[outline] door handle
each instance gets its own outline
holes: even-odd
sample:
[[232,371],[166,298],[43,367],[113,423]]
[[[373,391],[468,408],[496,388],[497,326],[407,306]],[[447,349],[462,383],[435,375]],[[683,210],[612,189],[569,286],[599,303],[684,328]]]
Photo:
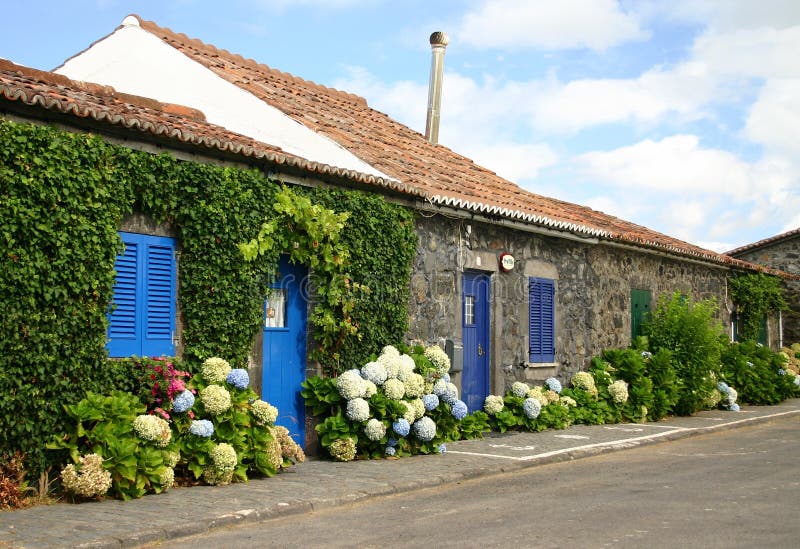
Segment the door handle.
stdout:
[[482,346],[479,342],[478,346],[477,351],[478,356],[484,356],[484,354],[485,354]]

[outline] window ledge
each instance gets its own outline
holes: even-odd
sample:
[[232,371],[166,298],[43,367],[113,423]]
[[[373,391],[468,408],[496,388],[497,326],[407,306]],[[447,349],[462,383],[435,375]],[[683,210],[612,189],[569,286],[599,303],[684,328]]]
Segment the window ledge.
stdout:
[[522,366],[526,369],[541,369],[552,368],[560,366],[560,363],[556,362],[544,363],[537,363],[525,362]]

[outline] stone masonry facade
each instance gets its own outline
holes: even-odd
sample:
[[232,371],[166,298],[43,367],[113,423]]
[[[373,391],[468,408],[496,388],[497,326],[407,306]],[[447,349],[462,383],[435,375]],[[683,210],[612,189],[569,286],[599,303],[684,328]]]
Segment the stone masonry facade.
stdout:
[[[654,306],[659,296],[677,291],[690,293],[694,300],[715,298],[720,305],[719,320],[729,325],[731,304],[725,298],[727,269],[595,242],[585,242],[538,234],[492,224],[434,216],[418,218],[417,227],[420,243],[412,270],[409,316],[409,340],[441,344],[447,339],[461,340],[461,275],[463,271],[482,271],[490,275],[490,393],[501,394],[514,381],[538,382],[552,375],[566,382],[573,373],[586,368],[590,359],[604,349],[629,345],[631,329],[631,289],[650,290]],[[528,277],[547,278],[555,281],[555,360],[553,364],[532,364],[528,362]],[[497,261],[503,251],[512,254],[516,260],[514,270],[502,272]]]

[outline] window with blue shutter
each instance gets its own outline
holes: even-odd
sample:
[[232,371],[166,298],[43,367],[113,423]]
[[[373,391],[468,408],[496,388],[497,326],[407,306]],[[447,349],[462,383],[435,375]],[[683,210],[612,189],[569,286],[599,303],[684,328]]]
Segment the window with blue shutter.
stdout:
[[530,277],[529,282],[529,361],[535,363],[549,363],[554,362],[555,350],[554,346],[555,342],[554,329],[555,331],[554,302],[555,285],[552,279]]
[[121,232],[120,235],[125,246],[123,252],[116,257],[115,268],[116,274],[112,306],[110,310],[107,349],[111,357],[174,355],[174,344],[176,283],[175,240],[171,238]]

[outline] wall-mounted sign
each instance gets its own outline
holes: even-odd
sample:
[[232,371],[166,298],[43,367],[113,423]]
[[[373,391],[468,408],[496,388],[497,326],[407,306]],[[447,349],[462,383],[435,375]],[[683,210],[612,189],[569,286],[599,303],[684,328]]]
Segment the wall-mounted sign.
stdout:
[[515,258],[511,254],[503,252],[499,257],[499,261],[500,267],[503,272],[508,272],[514,269],[515,263]]

